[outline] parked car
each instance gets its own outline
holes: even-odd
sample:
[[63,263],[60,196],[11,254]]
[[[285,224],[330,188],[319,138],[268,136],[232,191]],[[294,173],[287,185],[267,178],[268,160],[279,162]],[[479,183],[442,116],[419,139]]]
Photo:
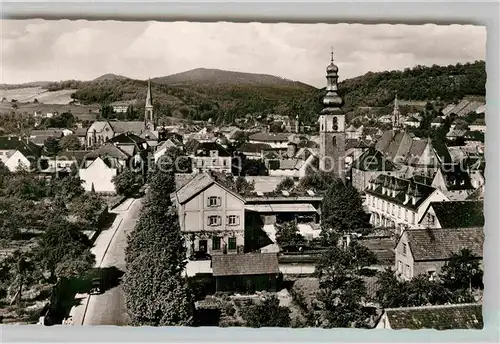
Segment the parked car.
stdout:
[[89,293],[90,295],[94,295],[101,294],[102,292],[101,279],[99,278],[95,278],[92,280],[91,287]]
[[210,260],[211,258],[210,254],[206,253],[208,252],[200,251],[195,251],[189,258],[189,260],[194,260],[192,261],[201,260]]

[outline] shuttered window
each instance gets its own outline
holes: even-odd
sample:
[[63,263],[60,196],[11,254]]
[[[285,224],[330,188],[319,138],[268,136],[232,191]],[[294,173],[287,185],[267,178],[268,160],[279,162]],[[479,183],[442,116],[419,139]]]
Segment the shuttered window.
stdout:
[[221,248],[221,238],[219,237],[213,237],[212,240],[212,249],[215,250],[220,250]]
[[229,215],[231,216],[227,216],[227,221],[228,225],[233,225],[231,226],[239,225],[239,216],[235,215]]

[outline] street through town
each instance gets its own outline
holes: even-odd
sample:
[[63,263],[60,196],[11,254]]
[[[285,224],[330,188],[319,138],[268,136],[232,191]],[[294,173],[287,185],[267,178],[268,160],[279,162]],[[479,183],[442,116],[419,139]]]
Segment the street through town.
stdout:
[[[94,247],[95,251],[103,250],[102,255],[96,254],[96,267],[103,269],[109,268],[113,269],[115,268],[125,272],[125,250],[127,238],[127,234],[133,229],[139,216],[142,204],[141,199],[130,199],[110,212],[117,214],[114,224],[114,228],[110,228],[109,233],[101,233]],[[125,300],[121,285],[105,290],[104,294],[87,296],[83,299],[81,304],[72,312],[74,313],[73,320],[75,325],[127,325],[129,320],[128,316],[126,312]]]

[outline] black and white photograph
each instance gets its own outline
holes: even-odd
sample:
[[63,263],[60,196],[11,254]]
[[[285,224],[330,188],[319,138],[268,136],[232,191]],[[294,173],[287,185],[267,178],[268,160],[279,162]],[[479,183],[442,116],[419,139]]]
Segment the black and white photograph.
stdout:
[[0,23],[0,325],[79,326],[89,325],[284,328],[437,329],[483,329],[483,273],[486,107],[486,27],[470,25],[339,24],[235,22],[2,19]]

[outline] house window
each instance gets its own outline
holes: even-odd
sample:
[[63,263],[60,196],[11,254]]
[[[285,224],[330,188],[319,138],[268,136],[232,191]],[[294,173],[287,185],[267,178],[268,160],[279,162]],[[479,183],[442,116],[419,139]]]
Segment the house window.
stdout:
[[412,224],[415,224],[415,214],[416,213],[412,212]]
[[403,269],[403,265],[401,261],[398,261],[397,271],[401,273],[404,271],[402,271]]
[[221,238],[219,237],[213,237],[212,240],[212,250],[220,250],[221,248]]
[[228,244],[228,249],[231,250],[236,250],[236,239],[235,237],[231,237],[230,239],[229,237]]
[[400,220],[401,216],[401,212],[402,210],[400,206],[398,206],[398,211],[397,216]]
[[410,276],[410,267],[407,263],[405,266],[405,276],[409,278]]
[[209,216],[208,218],[208,222],[210,226],[216,226],[220,224],[220,216]]
[[428,226],[434,226],[435,222],[435,216],[431,214],[428,214],[427,217]]
[[408,214],[409,212],[407,208],[405,211],[405,221],[408,221]]
[[238,225],[239,220],[239,216],[235,215],[232,215],[228,216],[228,224],[231,225]]
[[427,272],[429,279],[429,280],[433,281],[436,276],[436,270],[430,269],[432,270],[428,270]]
[[220,197],[213,196],[209,196],[211,197],[208,197],[208,205],[211,207],[216,207],[220,206]]
[[403,244],[402,247],[402,251],[403,255],[406,255],[407,253],[407,244]]

